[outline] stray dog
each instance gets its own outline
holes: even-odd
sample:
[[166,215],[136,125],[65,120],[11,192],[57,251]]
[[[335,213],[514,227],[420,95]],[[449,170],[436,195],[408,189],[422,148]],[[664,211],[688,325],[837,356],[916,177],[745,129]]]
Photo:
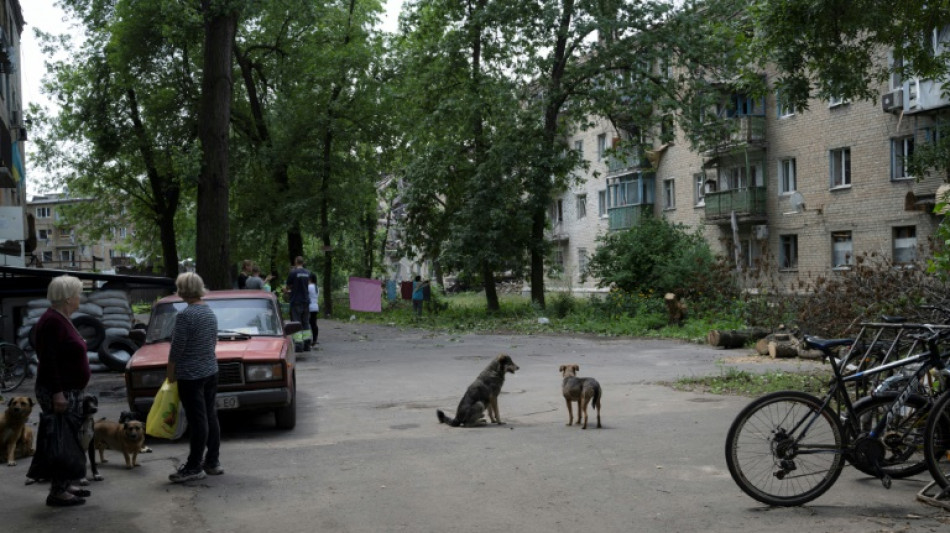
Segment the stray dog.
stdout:
[[515,373],[519,368],[507,354],[499,354],[479,375],[466,391],[457,408],[455,418],[450,420],[441,410],[437,410],[437,416],[440,423],[445,423],[453,427],[484,424],[484,412],[487,408],[490,420],[497,424],[502,424],[499,413],[497,399],[505,379],[505,373]]
[[16,466],[16,459],[34,455],[35,451],[33,447],[33,429],[27,426],[27,422],[35,402],[31,397],[12,397],[7,404],[7,408],[0,416],[0,443],[5,454],[8,466]]
[[[145,428],[143,423],[138,421],[130,421],[121,423],[102,419],[95,422],[95,432],[94,447],[99,453],[99,463],[106,463],[104,456],[104,450],[109,449],[121,451],[124,457],[127,470],[139,465],[137,461],[137,455],[141,452],[145,437]],[[94,479],[101,480],[94,459],[91,463]],[[94,456],[93,449],[89,449],[90,457]]]
[[572,401],[578,401],[578,417],[577,421],[579,426],[583,415],[583,424],[582,429],[587,429],[588,419],[587,407],[589,403],[597,410],[597,428],[602,428],[600,415],[602,391],[598,382],[592,378],[580,378],[575,376],[580,367],[574,363],[569,365],[561,365],[559,370],[563,377],[562,392],[566,402],[569,415],[569,426],[573,425]]
[[[140,422],[145,423],[145,420],[142,420],[140,416],[136,412],[132,411],[122,411],[118,419],[119,423],[124,423],[132,421],[136,421]],[[152,453],[153,450],[149,447],[143,444],[142,448],[140,453]]]
[[[79,436],[80,444],[83,450],[88,450],[94,474],[93,478],[99,482],[102,478],[95,473],[95,463],[93,457],[94,426],[95,424],[94,416],[98,411],[98,400],[97,396],[87,395],[83,397],[82,408],[82,420],[79,432]],[[79,480],[79,484],[84,486],[89,484],[89,480],[84,477]]]

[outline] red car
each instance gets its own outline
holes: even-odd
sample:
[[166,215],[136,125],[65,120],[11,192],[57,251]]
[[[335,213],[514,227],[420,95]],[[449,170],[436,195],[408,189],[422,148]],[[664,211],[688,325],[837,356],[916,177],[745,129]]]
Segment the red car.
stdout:
[[[252,290],[210,291],[203,299],[216,315],[219,330],[216,351],[219,369],[217,403],[217,410],[272,410],[275,414],[277,428],[292,429],[296,423],[296,407],[295,350],[290,335],[301,329],[300,322],[282,322],[278,301],[271,292]],[[165,379],[172,332],[177,313],[187,305],[178,296],[168,296],[153,304],[144,344],[130,359],[124,373],[129,407],[144,420],[151,407],[155,395]]]

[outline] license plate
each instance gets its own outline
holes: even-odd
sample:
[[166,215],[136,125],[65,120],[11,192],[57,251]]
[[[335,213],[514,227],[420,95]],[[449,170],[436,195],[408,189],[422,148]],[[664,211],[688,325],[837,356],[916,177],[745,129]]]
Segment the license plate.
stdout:
[[235,409],[239,407],[238,398],[233,396],[220,396],[216,398],[216,409],[220,410]]

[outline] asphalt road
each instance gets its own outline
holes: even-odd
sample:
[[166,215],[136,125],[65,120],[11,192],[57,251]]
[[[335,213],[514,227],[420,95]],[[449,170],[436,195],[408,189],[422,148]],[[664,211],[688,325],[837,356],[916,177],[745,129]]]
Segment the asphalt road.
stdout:
[[[273,428],[273,415],[226,417],[222,459],[226,474],[183,486],[170,484],[166,478],[187,453],[187,443],[150,440],[154,453],[140,456],[140,468],[124,470],[120,453],[107,451],[109,462],[100,469],[106,480],[92,483],[93,495],[82,508],[52,509],[43,505],[47,486],[23,484],[29,461],[0,469],[0,531],[203,532],[315,531],[322,532],[694,532],[768,531],[774,533],[947,531],[950,511],[917,502],[914,495],[929,481],[925,476],[896,482],[891,490],[849,468],[829,492],[808,506],[788,509],[766,507],[745,496],[729,477],[724,460],[724,439],[730,422],[749,399],[673,391],[660,383],[684,376],[718,373],[727,365],[755,371],[773,367],[706,346],[666,341],[557,336],[455,335],[343,322],[322,321],[319,350],[304,354],[298,366],[298,426],[287,433]],[[521,369],[508,377],[499,402],[504,425],[454,429],[437,423],[435,408],[453,412],[465,388],[494,355],[508,352]],[[580,364],[580,375],[597,377],[603,387],[603,430],[568,427],[557,366],[567,363]],[[120,375],[96,374],[91,389],[99,393],[102,416],[114,418],[125,406]]]

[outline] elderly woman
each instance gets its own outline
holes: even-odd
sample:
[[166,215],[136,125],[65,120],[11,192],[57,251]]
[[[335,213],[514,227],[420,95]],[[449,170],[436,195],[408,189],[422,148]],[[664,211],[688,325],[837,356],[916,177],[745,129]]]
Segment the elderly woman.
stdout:
[[202,279],[196,273],[182,273],[176,280],[177,294],[189,305],[177,314],[169,355],[166,379],[171,383],[178,382],[179,399],[184,409],[190,432],[190,451],[187,460],[168,478],[175,483],[203,479],[206,474],[215,475],[224,474],[219,460],[220,430],[215,407],[218,378],[218,369],[215,351],[217,336],[217,321],[213,312],[201,298],[206,293]]
[[[83,286],[81,280],[73,276],[63,275],[52,280],[48,286],[47,297],[52,305],[41,317],[35,326],[38,363],[35,390],[36,399],[44,414],[59,413],[70,413],[81,419],[84,390],[90,380],[91,374],[85,341],[70,320],[70,315],[78,309]],[[82,505],[90,491],[70,485],[70,480],[54,472],[50,472],[51,489],[46,501],[47,505],[56,507]]]

